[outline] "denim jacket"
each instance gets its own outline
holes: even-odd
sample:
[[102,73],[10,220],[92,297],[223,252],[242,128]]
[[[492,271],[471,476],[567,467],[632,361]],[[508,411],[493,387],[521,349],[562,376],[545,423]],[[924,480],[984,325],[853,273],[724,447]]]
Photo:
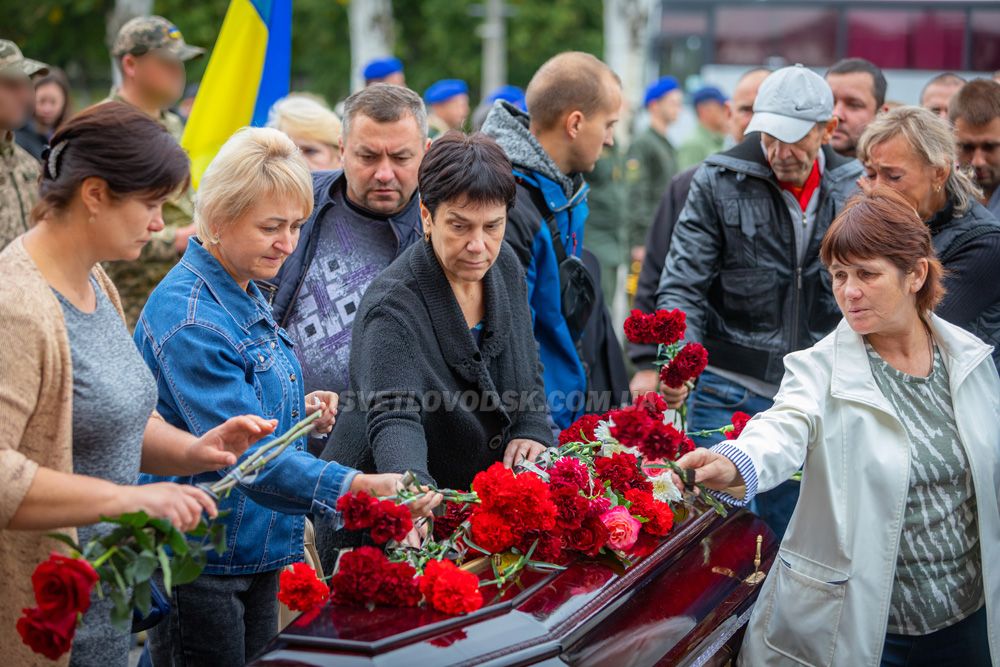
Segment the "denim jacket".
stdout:
[[[168,423],[199,436],[231,417],[242,414],[256,414],[279,421],[274,434],[281,435],[305,415],[305,402],[301,382],[302,372],[285,331],[276,324],[265,301],[252,281],[245,292],[198,240],[192,239],[182,260],[155,289],[143,309],[134,339],[158,383],[158,412]],[[289,447],[250,481],[242,484],[218,504],[220,511],[230,511],[223,520],[227,529],[227,551],[209,556],[205,574],[234,575],[271,571],[303,559],[304,514],[334,515],[337,498],[348,488],[356,472],[335,462],[322,461],[308,454],[304,437]],[[170,479],[142,474],[139,482],[170,481],[189,484],[212,483],[225,474],[226,470]],[[272,435],[256,443],[243,457],[273,439]]]

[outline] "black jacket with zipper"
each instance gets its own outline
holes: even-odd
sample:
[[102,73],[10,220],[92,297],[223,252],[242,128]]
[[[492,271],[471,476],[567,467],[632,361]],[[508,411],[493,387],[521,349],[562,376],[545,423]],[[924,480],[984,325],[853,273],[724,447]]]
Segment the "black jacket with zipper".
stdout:
[[753,133],[731,150],[708,157],[694,176],[685,205],[674,230],[657,294],[657,308],[679,308],[687,313],[687,339],[702,342],[709,351],[709,364],[777,385],[784,374],[783,356],[815,344],[835,327],[841,316],[832,294],[830,278],[819,260],[819,247],[828,227],[856,188],[856,181],[863,171],[859,162],[838,155],[827,145],[822,148],[825,158],[815,222],[806,243],[805,258],[800,264],[794,225],[803,224],[792,218],[785,196],[764,154],[759,133]]

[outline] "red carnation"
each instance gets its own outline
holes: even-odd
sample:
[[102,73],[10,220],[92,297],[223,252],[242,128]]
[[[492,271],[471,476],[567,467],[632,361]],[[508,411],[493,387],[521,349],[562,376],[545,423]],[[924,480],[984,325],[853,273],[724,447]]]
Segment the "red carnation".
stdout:
[[566,561],[561,537],[562,533],[553,531],[530,531],[524,535],[518,546],[521,552],[525,554],[535,545],[535,549],[531,556],[531,561],[560,564]]
[[422,596],[418,583],[416,570],[410,564],[403,562],[386,562],[379,573],[379,585],[374,597],[375,604],[385,606],[410,607],[419,606]]
[[633,407],[645,411],[650,417],[658,420],[662,420],[663,414],[667,409],[667,405],[665,400],[658,392],[646,392],[637,398]]
[[557,526],[560,531],[572,530],[580,526],[585,518],[590,506],[589,501],[580,494],[578,486],[559,486],[552,489],[551,493],[553,502],[557,509]]
[[436,541],[443,541],[451,537],[461,524],[469,518],[473,512],[475,508],[472,504],[464,504],[449,502],[445,505],[445,514],[434,519],[434,529],[433,536]]
[[651,326],[652,334],[655,340],[653,342],[665,345],[671,345],[677,342],[683,338],[686,328],[686,316],[684,312],[676,309],[670,311],[662,310],[657,310],[653,315],[653,320]]
[[643,531],[655,536],[663,536],[669,533],[673,525],[673,512],[668,504],[656,500],[651,493],[637,490],[630,490],[625,493],[625,499],[631,503],[630,513],[635,516],[639,516],[648,520],[642,526]]
[[605,496],[599,496],[594,498],[589,499],[589,505],[586,518],[598,517],[608,511],[612,506],[610,499]]
[[686,382],[696,379],[705,369],[708,362],[708,352],[700,343],[687,343],[674,358],[665,366],[660,369],[660,380],[669,387],[679,390]]
[[618,442],[627,447],[637,447],[643,440],[649,427],[649,423],[652,419],[647,411],[637,406],[632,406],[610,412],[611,424],[610,433]]
[[648,322],[648,316],[637,309],[633,309],[624,324],[624,331],[626,336],[629,341],[635,344],[649,344],[653,343],[652,336]]
[[602,419],[604,415],[589,414],[583,416],[576,421],[560,433],[559,438],[559,444],[564,445],[571,442],[592,442],[596,440],[595,431],[596,426]]
[[319,580],[314,569],[305,563],[294,563],[291,570],[285,569],[279,574],[279,585],[278,600],[294,611],[307,611],[324,603],[329,595],[329,590],[326,584]]
[[643,439],[637,444],[646,461],[669,460],[676,460],[684,447],[685,434],[679,431],[671,424],[664,424],[660,422],[651,421]]
[[419,582],[419,587],[429,605],[441,612],[454,615],[468,613],[479,609],[484,602],[479,587],[479,581],[475,574],[458,569],[452,561],[431,560],[427,564]]
[[366,530],[371,527],[375,517],[375,508],[379,501],[363,491],[343,495],[337,500],[336,508],[342,515],[346,530]]
[[383,544],[391,540],[402,541],[413,527],[410,511],[407,507],[388,500],[382,500],[374,508],[374,519],[371,529],[372,540],[377,544]]
[[338,569],[331,579],[332,598],[335,603],[344,604],[366,605],[375,595],[378,590],[380,582],[373,574],[381,572],[383,565],[388,562],[384,554],[378,548],[363,546],[341,555],[338,564]]
[[46,657],[51,660],[57,660],[63,655],[70,650],[77,625],[77,613],[70,613],[55,617],[51,616],[39,608],[22,609],[22,615],[16,623],[16,629],[22,640],[31,650]]
[[738,438],[743,431],[746,425],[752,418],[752,416],[739,410],[732,415],[731,421],[733,429],[725,433],[726,439],[734,440]]
[[516,536],[503,516],[490,512],[476,512],[470,517],[471,531],[471,539],[478,546],[490,553],[501,553],[512,547],[516,540]]
[[595,459],[595,470],[598,478],[602,484],[606,482],[610,484],[611,489],[619,493],[623,493],[628,490],[634,488],[652,491],[652,484],[640,469],[636,457],[626,453],[616,453],[609,457],[599,457]]
[[90,563],[83,559],[69,558],[53,551],[49,559],[39,564],[33,573],[31,578],[38,609],[51,619],[69,614],[84,613],[89,608],[91,601],[91,590],[100,577]]
[[552,467],[548,470],[550,487],[569,486],[585,492],[590,492],[590,476],[587,467],[577,459],[569,458],[562,458],[555,462]]

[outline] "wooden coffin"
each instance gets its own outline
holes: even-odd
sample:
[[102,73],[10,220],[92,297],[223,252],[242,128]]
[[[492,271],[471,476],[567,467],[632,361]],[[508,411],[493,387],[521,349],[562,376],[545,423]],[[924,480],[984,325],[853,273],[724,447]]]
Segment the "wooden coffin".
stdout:
[[[517,587],[468,616],[450,617],[428,609],[377,608],[373,610],[330,605],[301,616],[276,637],[252,665],[272,667],[311,666],[378,666],[427,667],[442,665],[593,665],[615,667],[655,665],[725,665],[735,653],[756,596],[778,549],[774,535],[760,519],[747,511],[734,511],[725,519],[710,510],[694,509],[661,541],[643,536],[632,551],[634,564],[627,568],[612,560],[582,560],[557,573],[524,572]],[[759,536],[761,545],[759,569],[754,565]]]

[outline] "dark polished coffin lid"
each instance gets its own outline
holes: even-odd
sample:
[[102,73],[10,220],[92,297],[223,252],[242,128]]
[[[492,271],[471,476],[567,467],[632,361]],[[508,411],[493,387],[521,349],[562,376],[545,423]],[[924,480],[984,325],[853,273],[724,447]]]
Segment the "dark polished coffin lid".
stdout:
[[[557,573],[524,572],[518,585],[470,615],[453,617],[423,608],[377,608],[373,610],[330,605],[298,617],[267,648],[252,664],[266,667],[366,665],[424,667],[443,665],[604,665],[616,667],[648,665],[707,665],[728,644],[737,643],[763,579],[775,556],[777,543],[773,534],[756,515],[737,510],[724,519],[710,510],[694,509],[663,542],[643,535],[633,550],[634,563],[629,569],[609,560],[582,560]],[[762,537],[760,575],[754,577],[758,535]]]

